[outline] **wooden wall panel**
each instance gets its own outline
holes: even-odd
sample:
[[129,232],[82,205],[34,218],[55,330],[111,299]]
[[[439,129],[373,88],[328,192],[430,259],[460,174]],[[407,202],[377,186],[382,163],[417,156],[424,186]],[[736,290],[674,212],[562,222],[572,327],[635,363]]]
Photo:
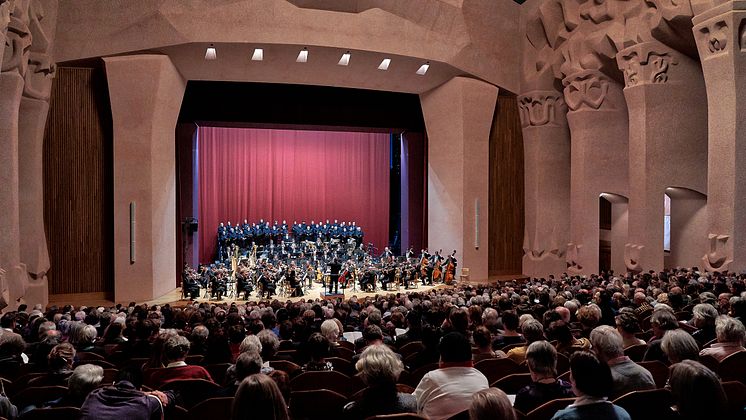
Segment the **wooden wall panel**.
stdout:
[[491,275],[521,274],[522,246],[524,232],[524,163],[522,135],[517,101],[515,96],[499,96],[490,137],[489,238],[489,270]]
[[59,67],[54,82],[44,143],[44,205],[45,227],[50,252],[49,293],[56,294],[104,292],[109,297],[113,295],[113,287],[112,160],[111,114],[108,98],[108,92],[103,69]]

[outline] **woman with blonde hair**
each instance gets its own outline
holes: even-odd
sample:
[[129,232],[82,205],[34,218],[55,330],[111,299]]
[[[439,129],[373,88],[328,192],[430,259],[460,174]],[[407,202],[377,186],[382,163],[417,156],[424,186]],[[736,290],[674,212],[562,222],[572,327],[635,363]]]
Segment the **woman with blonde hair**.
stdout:
[[417,411],[417,405],[415,397],[411,394],[399,393],[396,386],[397,381],[403,369],[403,365],[399,358],[388,346],[382,344],[368,346],[363,352],[356,365],[360,377],[366,386],[361,399],[347,404],[344,408],[345,419],[365,419],[375,415],[405,413],[409,412],[413,413]]
[[516,415],[508,397],[503,391],[497,388],[489,388],[478,392],[473,395],[472,403],[469,409],[469,420],[491,420],[495,419],[510,420],[516,420]]
[[231,419],[236,420],[256,419],[269,420],[289,420],[289,416],[285,400],[275,381],[265,374],[253,374],[244,379],[239,386],[233,401]]

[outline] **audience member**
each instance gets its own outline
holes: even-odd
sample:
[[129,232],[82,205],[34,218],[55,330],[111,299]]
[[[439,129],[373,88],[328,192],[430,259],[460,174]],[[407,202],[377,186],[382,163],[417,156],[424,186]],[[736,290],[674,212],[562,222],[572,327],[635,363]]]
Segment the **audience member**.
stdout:
[[713,356],[717,361],[721,361],[726,357],[736,352],[746,350],[744,347],[744,341],[746,337],[746,330],[742,322],[737,319],[722,315],[716,319],[716,327],[717,343],[712,344],[710,347],[704,349],[700,352],[700,356]]
[[174,394],[170,391],[157,391],[143,392],[139,390],[142,383],[142,373],[136,368],[119,370],[115,385],[95,389],[90,393],[81,407],[81,413],[80,420],[117,419],[140,419],[163,418],[165,411],[173,405],[175,400]]
[[727,405],[727,398],[717,375],[701,364],[692,360],[686,360],[672,366],[670,370],[669,386],[680,418],[689,420],[714,419],[724,418]]
[[686,360],[697,360],[700,351],[696,340],[688,333],[681,329],[666,331],[661,343],[661,348],[669,361],[673,364]]
[[593,353],[582,351],[573,354],[570,360],[572,390],[577,397],[574,403],[556,413],[551,419],[556,420],[587,420],[606,419],[631,420],[629,415],[622,407],[609,403],[608,398],[613,392],[613,381],[611,373],[607,365],[600,361]]
[[269,376],[260,373],[252,375],[244,379],[239,386],[234,399],[232,407],[231,420],[237,420],[259,419],[266,420],[289,420],[287,405],[276,383]]
[[492,336],[488,328],[480,325],[474,331],[472,335],[474,343],[477,348],[476,352],[473,357],[475,363],[481,360],[493,358],[505,358],[506,354],[500,350],[492,350]]
[[510,349],[507,353],[507,357],[519,364],[524,361],[528,347],[533,342],[545,339],[542,323],[533,318],[523,323],[521,328],[522,334],[526,341],[524,345]]
[[531,375],[532,383],[518,391],[515,398],[514,407],[525,414],[545,403],[554,399],[573,397],[571,384],[557,378],[557,351],[548,341],[538,341],[529,345],[526,357],[527,364]]
[[495,419],[506,420],[516,420],[516,414],[512,407],[508,396],[501,390],[497,388],[488,388],[474,394],[471,405],[469,408],[469,420],[491,420]]
[[190,344],[186,337],[176,335],[169,338],[164,344],[164,349],[163,353],[168,364],[164,369],[157,369],[151,373],[148,382],[153,388],[158,388],[167,383],[175,380],[190,379],[202,379],[212,381],[210,374],[204,367],[191,365],[186,364],[185,359],[188,353]]
[[471,349],[468,338],[462,334],[454,332],[444,335],[438,347],[440,354],[440,367],[424,375],[414,393],[417,402],[418,412],[433,420],[443,420],[469,408],[474,393],[489,387],[487,379],[482,373],[473,368]]
[[615,328],[607,325],[603,325],[594,329],[591,333],[590,338],[593,350],[599,360],[604,363],[609,367],[612,377],[612,387],[608,396],[613,397],[617,397],[632,391],[651,389],[655,389],[656,385],[652,375],[649,371],[631,360],[624,353],[622,337]]
[[640,332],[640,326],[639,321],[634,312],[631,309],[626,311],[621,311],[615,318],[617,330],[623,338],[623,345],[625,349],[635,345],[646,344],[646,341],[635,336],[636,333]]
[[374,415],[391,414],[410,412],[417,412],[417,399],[412,395],[397,392],[396,383],[403,368],[403,364],[394,352],[385,345],[373,345],[365,349],[356,365],[359,375],[366,387],[360,400],[347,404],[344,409],[345,418],[362,420]]

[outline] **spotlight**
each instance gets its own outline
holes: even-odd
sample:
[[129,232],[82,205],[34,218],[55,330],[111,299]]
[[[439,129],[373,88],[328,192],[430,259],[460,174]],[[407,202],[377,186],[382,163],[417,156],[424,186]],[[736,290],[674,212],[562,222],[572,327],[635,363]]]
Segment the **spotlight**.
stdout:
[[382,60],[383,61],[379,64],[378,69],[381,70],[387,70],[390,64],[391,60],[390,58],[386,58]]
[[217,57],[216,48],[212,45],[214,44],[210,44],[210,45],[206,50],[205,56],[205,60],[215,60]]
[[253,53],[251,60],[254,61],[262,61],[263,59],[263,49],[259,48],[256,48]]
[[425,75],[427,72],[429,68],[429,62],[428,62],[424,64],[420,66],[420,67],[416,72],[416,74],[421,75]]
[[296,61],[297,62],[302,63],[306,63],[308,59],[308,49],[304,47],[299,53],[297,58]]
[[338,65],[347,66],[349,63],[351,56],[350,52],[348,51],[342,55],[338,63]]

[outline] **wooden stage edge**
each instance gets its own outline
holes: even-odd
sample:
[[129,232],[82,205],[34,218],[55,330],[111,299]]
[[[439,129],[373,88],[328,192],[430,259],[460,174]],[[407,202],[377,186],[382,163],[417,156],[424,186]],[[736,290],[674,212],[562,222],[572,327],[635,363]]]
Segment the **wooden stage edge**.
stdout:
[[[49,305],[63,306],[68,304],[76,306],[99,306],[110,307],[115,305],[114,301],[107,299],[104,293],[81,293],[79,294],[65,294],[49,295]],[[313,289],[303,297],[293,298],[276,298],[282,302],[288,300],[295,301],[321,298],[327,300],[339,297],[349,298],[355,296],[362,297],[390,293],[403,293],[407,290],[402,288],[398,291],[393,291],[373,293],[351,292],[346,291],[342,294],[326,297],[322,294],[320,285],[314,285]],[[460,284],[495,286],[508,281],[526,281],[528,277],[521,274],[504,274],[502,275],[490,275],[487,280],[478,280],[461,279]],[[176,287],[161,297],[151,300],[137,303],[145,303],[149,305],[159,305],[170,304],[176,306],[183,306],[190,301],[181,299],[181,287]],[[200,298],[198,302],[220,303],[241,302],[246,302],[245,300],[225,299],[219,301]],[[448,287],[441,284],[436,286],[421,286],[416,289],[408,289],[412,292]],[[252,296],[251,301],[258,301],[257,297]],[[130,302],[116,302],[126,305]]]

